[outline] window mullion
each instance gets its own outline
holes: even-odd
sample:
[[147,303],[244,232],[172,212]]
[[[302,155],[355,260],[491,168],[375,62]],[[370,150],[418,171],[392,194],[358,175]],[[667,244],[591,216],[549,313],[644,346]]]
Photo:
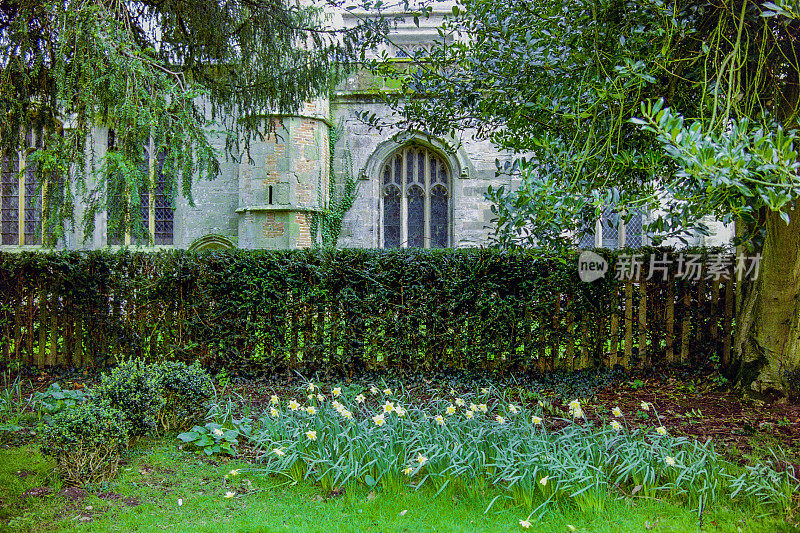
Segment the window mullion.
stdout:
[[401,154],[402,165],[399,183],[401,191],[401,229],[400,244],[401,248],[408,248],[408,224],[407,183],[408,148],[404,148]]
[[18,237],[18,241],[19,245],[25,245],[25,216],[26,194],[25,185],[26,171],[25,152],[18,152]]
[[149,181],[148,196],[148,219],[149,245],[155,245],[155,193],[156,189],[155,172],[155,166],[154,143],[152,136],[149,141],[148,160],[148,177]]
[[[424,151],[423,164],[423,185],[424,189],[423,193],[424,203],[424,224],[423,222],[424,230],[423,248],[431,248],[431,182],[430,178],[431,174],[430,161],[430,155],[428,151]],[[419,164],[419,158],[417,158],[417,164]]]

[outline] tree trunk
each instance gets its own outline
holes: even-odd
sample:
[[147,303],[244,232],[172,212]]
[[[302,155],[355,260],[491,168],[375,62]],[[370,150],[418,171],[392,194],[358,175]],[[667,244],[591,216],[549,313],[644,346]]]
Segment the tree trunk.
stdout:
[[737,319],[736,346],[740,362],[737,379],[739,387],[753,392],[762,393],[774,390],[785,393],[800,386],[800,208],[795,205],[793,209],[787,211],[791,219],[788,226],[776,211],[766,214],[766,235],[757,279],[750,284],[743,280],[747,288],[743,293],[744,299],[738,307]]

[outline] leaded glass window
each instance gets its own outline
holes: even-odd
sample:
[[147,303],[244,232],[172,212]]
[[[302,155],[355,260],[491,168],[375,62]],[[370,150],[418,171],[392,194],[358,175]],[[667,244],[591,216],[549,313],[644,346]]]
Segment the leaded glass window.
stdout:
[[[173,245],[174,231],[174,213],[168,181],[163,171],[166,155],[162,152],[156,157],[151,157],[149,149],[145,148],[144,153],[145,166],[142,170],[148,178],[140,189],[139,204],[132,209],[138,218],[138,227],[134,228],[132,223],[124,224],[115,231],[109,226],[107,240],[109,245],[135,244],[144,245]],[[111,209],[116,206],[124,210],[125,187],[121,180],[110,179],[108,183]],[[109,130],[108,149],[114,150],[114,132]],[[111,212],[108,217],[124,217],[124,213]]]
[[384,248],[401,247],[416,247],[423,248],[446,247],[450,245],[450,193],[451,182],[449,168],[440,155],[425,147],[413,144],[402,147],[386,160],[381,172],[381,243]]
[[[42,245],[43,204],[42,199],[43,189],[37,180],[35,163],[27,161],[27,153],[4,153],[0,167],[0,245]],[[41,138],[30,133],[26,137],[27,146],[41,147]]]

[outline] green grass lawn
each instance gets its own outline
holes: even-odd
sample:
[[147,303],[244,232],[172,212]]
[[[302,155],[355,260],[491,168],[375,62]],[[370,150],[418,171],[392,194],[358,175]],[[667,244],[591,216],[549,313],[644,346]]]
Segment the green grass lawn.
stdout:
[[[348,487],[342,495],[329,497],[311,483],[291,485],[276,478],[266,478],[246,472],[249,463],[180,450],[174,437],[142,440],[132,447],[118,476],[107,485],[90,488],[85,495],[73,489],[65,493],[50,460],[41,456],[35,443],[16,448],[0,449],[0,530],[9,532],[65,530],[86,531],[183,531],[190,532],[249,531],[330,531],[421,532],[428,531],[481,532],[524,531],[519,523],[531,510],[497,503],[485,511],[499,491],[470,497],[446,490],[437,495],[430,489],[372,493],[365,487]],[[704,512],[702,530],[696,513],[676,503],[619,495],[608,497],[601,511],[588,514],[566,504],[552,508],[526,531],[554,532],[731,531],[799,531],[781,518],[763,510],[733,509],[718,503]],[[43,487],[50,493],[43,496],[23,496],[24,492]],[[224,477],[233,469],[241,469],[239,476]],[[235,492],[235,496],[226,499],[226,492]]]

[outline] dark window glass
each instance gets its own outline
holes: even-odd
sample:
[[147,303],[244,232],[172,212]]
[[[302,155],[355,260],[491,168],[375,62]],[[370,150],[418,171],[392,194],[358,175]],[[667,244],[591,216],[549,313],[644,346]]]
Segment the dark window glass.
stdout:
[[399,188],[391,184],[384,187],[384,219],[383,223],[384,233],[384,247],[389,248],[395,248],[400,247],[401,229],[401,196]]
[[407,203],[408,201],[407,212],[408,247],[424,247],[424,194],[422,189],[416,185],[408,188]]
[[437,186],[433,188],[431,195],[431,214],[430,218],[431,230],[431,247],[436,247],[443,248],[448,246],[448,230],[449,206],[447,189],[441,186]]

